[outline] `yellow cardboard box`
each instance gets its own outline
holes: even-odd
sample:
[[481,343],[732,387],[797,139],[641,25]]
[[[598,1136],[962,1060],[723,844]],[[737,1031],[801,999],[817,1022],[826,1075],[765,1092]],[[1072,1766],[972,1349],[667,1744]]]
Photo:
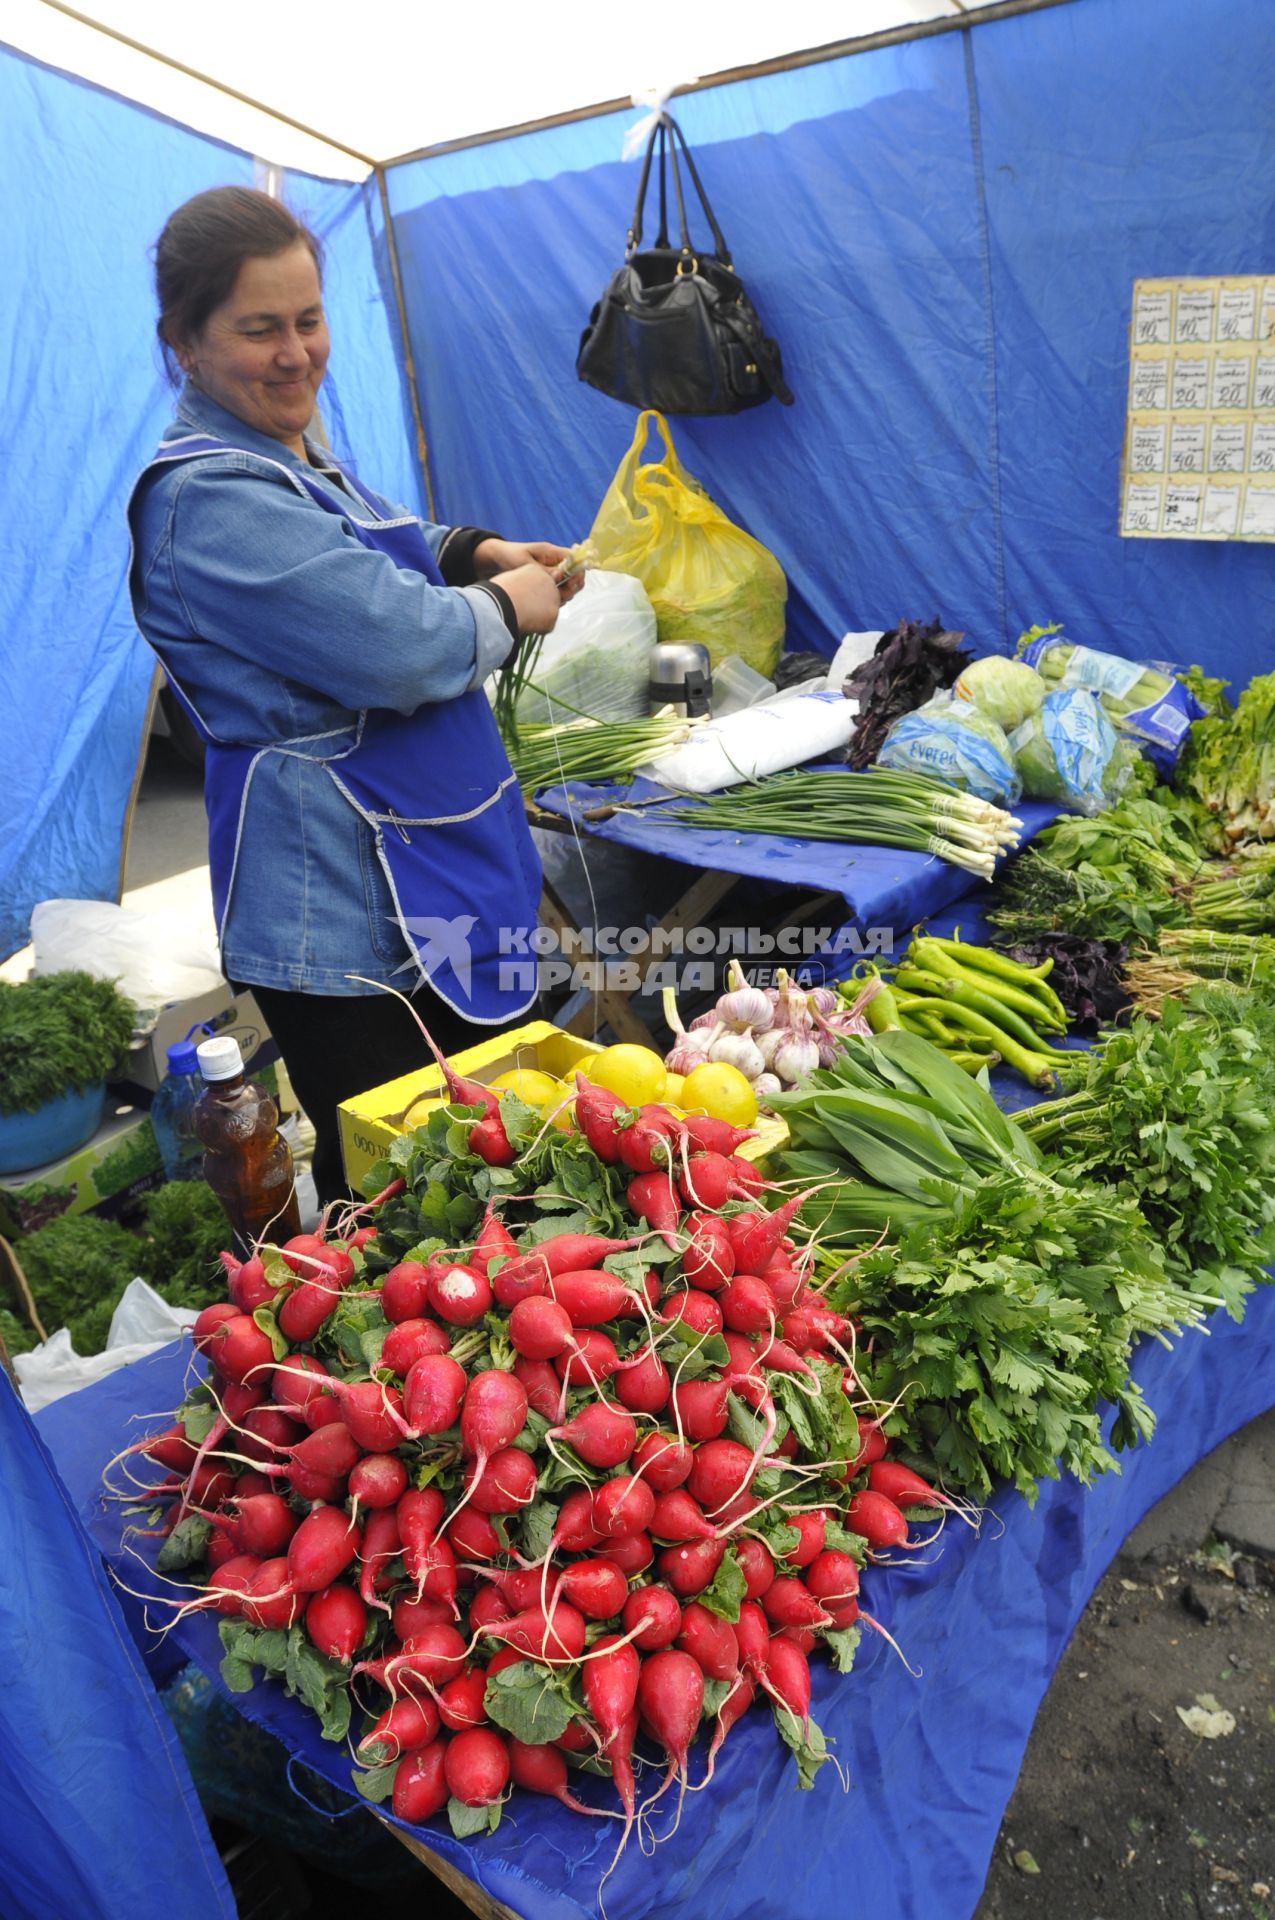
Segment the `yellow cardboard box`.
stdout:
[[[337,1109],[346,1178],[356,1190],[373,1163],[387,1152],[391,1141],[403,1130],[407,1112],[419,1101],[436,1094],[440,1105],[445,1096],[442,1075],[436,1065],[427,1066],[351,1098]],[[451,1063],[460,1075],[486,1084],[514,1068],[535,1068],[561,1080],[603,1049],[596,1042],[568,1033],[549,1022],[538,1021],[456,1054]],[[756,1160],[788,1143],[788,1130],[783,1122],[767,1115],[758,1121],[757,1137],[742,1148],[744,1156]]]

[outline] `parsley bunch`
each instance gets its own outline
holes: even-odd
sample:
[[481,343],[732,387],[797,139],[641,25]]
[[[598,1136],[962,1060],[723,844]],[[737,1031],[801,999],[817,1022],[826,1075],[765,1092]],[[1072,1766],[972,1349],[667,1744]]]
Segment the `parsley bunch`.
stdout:
[[111,983],[82,972],[70,971],[36,976],[20,985],[0,981],[0,1113],[34,1111],[70,1090],[81,1091],[107,1077],[128,1048],[136,1016],[135,1007]]

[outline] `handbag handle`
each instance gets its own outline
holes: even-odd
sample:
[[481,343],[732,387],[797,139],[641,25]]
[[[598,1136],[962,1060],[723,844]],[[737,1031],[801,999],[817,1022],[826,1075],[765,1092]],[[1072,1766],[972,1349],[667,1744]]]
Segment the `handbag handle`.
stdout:
[[649,138],[643,161],[632,220],[627,234],[626,253],[630,255],[642,245],[645,204],[652,160],[658,141],[660,153],[659,184],[660,196],[660,221],[655,243],[657,247],[668,247],[665,175],[665,146],[666,130],[665,121],[662,116]]
[[682,198],[677,148],[680,143],[690,177],[711,231],[716,256],[727,269],[734,271],[728,246],[705,191],[688,144],[680,127],[670,114],[665,117],[672,137],[669,142],[683,236],[684,250],[692,252],[687,235],[685,211]]
[[734,269],[726,240],[709,201],[684,134],[671,115],[663,112],[649,139],[643,160],[632,221],[627,234],[627,251],[630,255],[641,246],[646,197],[653,157],[658,143],[659,151],[660,223],[654,245],[664,248],[668,246],[665,167],[666,151],[671,159],[683,254],[692,257],[694,250],[689,234],[677,149],[679,141],[697,197],[711,230],[716,256],[729,271]]

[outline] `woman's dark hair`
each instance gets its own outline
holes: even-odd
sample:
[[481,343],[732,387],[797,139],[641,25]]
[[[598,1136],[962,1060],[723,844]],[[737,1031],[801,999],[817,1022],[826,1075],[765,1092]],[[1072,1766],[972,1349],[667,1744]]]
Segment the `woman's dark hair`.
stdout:
[[155,279],[159,310],[157,330],[171,379],[179,378],[174,348],[201,331],[210,314],[230,296],[243,263],[249,258],[275,256],[301,241],[308,246],[321,277],[323,262],[322,248],[318,238],[279,201],[258,190],[235,186],[209,189],[192,197],[170,215],[155,247]]

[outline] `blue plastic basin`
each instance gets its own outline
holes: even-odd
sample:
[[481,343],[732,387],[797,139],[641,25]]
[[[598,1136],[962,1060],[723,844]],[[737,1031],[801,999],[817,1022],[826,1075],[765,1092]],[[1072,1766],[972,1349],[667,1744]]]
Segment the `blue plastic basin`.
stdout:
[[92,1137],[102,1123],[106,1094],[105,1083],[96,1083],[81,1092],[69,1091],[35,1111],[0,1113],[0,1176],[34,1169],[76,1151]]

